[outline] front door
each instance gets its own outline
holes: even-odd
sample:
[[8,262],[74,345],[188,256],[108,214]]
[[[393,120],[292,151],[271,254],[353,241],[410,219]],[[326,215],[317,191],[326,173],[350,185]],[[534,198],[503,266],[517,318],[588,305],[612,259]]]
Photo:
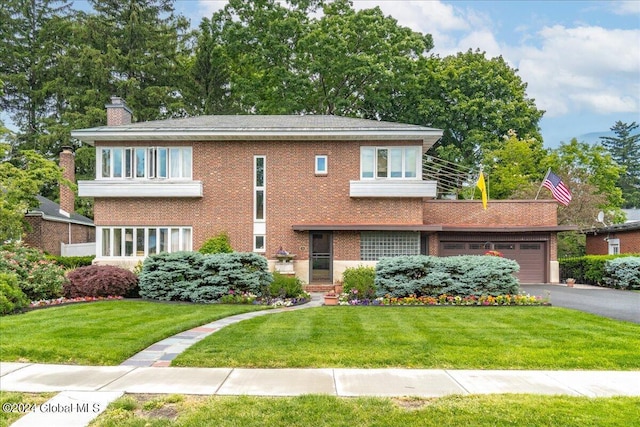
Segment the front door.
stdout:
[[332,232],[310,232],[310,282],[319,282],[332,283]]

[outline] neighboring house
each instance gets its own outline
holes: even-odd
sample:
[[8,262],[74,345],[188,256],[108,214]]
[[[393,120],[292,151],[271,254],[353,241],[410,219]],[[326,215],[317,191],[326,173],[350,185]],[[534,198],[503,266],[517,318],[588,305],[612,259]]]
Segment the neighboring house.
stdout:
[[131,123],[131,112],[122,100],[115,97],[107,107],[107,126],[73,131],[72,136],[96,147],[96,180],[79,182],[79,196],[95,198],[94,215],[97,231],[97,262],[132,266],[150,254],[166,251],[197,250],[207,239],[223,231],[228,233],[235,250],[263,253],[273,267],[280,246],[294,255],[294,273],[308,283],[330,283],[340,279],[345,267],[374,264],[380,257],[407,254],[453,255],[464,253],[483,253],[492,248],[522,262],[521,281],[558,282],[558,269],[556,260],[557,204],[553,201],[490,202],[486,212],[478,201],[435,200],[437,182],[422,180],[422,155],[443,135],[441,130],[420,126],[332,116],[208,116],[137,123]]
[[68,212],[60,208],[58,204],[42,196],[37,196],[39,207],[30,211],[24,216],[30,226],[30,230],[26,232],[23,242],[29,246],[37,248],[51,255],[90,255],[95,254],[95,227],[91,219],[78,214]]
[[585,232],[586,236],[586,255],[611,255],[627,253],[633,253],[640,254],[640,222],[637,221],[609,226]]
[[[91,219],[78,214],[74,213],[75,193],[65,185],[60,185],[60,205],[42,196],[36,196],[39,202],[38,208],[28,211],[24,218],[31,227],[25,234],[23,242],[32,247],[37,248],[52,255],[95,255],[95,226]],[[75,165],[74,154],[70,147],[63,147],[60,157],[60,166],[63,171],[63,176],[71,182],[75,182]]]

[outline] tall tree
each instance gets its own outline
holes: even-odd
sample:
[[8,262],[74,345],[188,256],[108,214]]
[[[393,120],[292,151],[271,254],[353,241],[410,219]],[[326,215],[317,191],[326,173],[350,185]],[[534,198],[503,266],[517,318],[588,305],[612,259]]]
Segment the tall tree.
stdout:
[[573,198],[568,207],[560,207],[558,217],[559,224],[571,224],[586,228],[592,227],[599,210],[604,211],[608,222],[620,222],[624,220],[624,215],[620,209],[623,202],[621,189],[616,185],[624,168],[616,164],[611,155],[599,144],[589,145],[574,138],[568,143],[562,143],[557,149],[551,150],[549,154],[540,164],[545,169],[549,167],[561,177],[572,193]]
[[0,99],[0,108],[8,113],[19,129],[18,141],[22,148],[34,149],[43,154],[50,157],[57,154],[56,142],[43,138],[48,134],[43,122],[56,109],[55,101],[56,86],[51,84],[60,74],[59,59],[65,55],[68,47],[66,42],[69,29],[70,4],[65,0],[5,0],[0,12],[0,79],[4,82],[3,95]]
[[618,164],[626,169],[620,177],[619,185],[622,190],[622,195],[625,201],[623,207],[630,208],[640,207],[640,132],[635,131],[640,127],[635,121],[629,124],[618,121],[610,128],[614,133],[616,137],[600,137],[602,141],[602,145],[610,152],[612,157]]
[[91,46],[83,51],[92,58],[100,58],[89,72],[103,79],[102,69],[108,73],[107,87],[101,87],[100,93],[103,98],[116,94],[124,98],[134,111],[136,120],[141,121],[184,115],[185,109],[180,89],[185,79],[185,73],[181,64],[182,56],[186,54],[187,42],[191,34],[187,31],[189,24],[187,18],[174,14],[173,0],[88,0],[96,13],[87,17],[87,24],[83,28],[90,33],[84,38],[91,41]]
[[470,50],[466,52],[442,58],[434,56],[422,61],[419,71],[421,79],[418,89],[420,93],[413,98],[420,100],[417,107],[421,123],[444,129],[443,138],[434,149],[439,156],[449,161],[462,163],[466,166],[476,166],[486,152],[497,148],[502,144],[501,137],[511,130],[524,139],[534,138],[542,142],[538,123],[544,112],[537,109],[533,99],[527,98],[526,85],[517,74],[517,70],[511,68],[502,57],[487,58],[483,52]]

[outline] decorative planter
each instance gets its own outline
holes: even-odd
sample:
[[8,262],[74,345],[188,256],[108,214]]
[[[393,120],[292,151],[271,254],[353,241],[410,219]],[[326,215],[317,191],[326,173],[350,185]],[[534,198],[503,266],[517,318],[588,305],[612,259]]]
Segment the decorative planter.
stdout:
[[338,305],[338,296],[336,295],[325,295],[324,298],[324,304],[327,305],[334,305],[332,306]]
[[574,287],[575,283],[575,279],[573,278],[568,278],[566,281],[568,287]]

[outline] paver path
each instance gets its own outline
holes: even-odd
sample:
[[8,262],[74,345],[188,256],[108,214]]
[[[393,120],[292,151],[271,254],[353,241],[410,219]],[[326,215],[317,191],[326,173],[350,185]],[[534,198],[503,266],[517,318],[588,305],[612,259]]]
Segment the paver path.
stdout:
[[172,360],[191,346],[208,336],[226,326],[257,317],[266,315],[321,306],[323,301],[322,293],[311,293],[311,301],[303,305],[245,313],[232,316],[217,320],[204,325],[187,330],[170,337],[164,339],[152,345],[121,363],[121,366],[150,367],[166,367],[170,366]]

